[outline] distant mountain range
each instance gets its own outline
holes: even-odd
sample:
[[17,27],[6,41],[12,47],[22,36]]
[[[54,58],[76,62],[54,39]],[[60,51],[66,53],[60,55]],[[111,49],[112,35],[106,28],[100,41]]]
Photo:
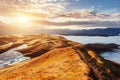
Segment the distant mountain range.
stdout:
[[120,34],[120,28],[106,28],[102,29],[98,28],[96,29],[91,29],[87,30],[85,29],[81,30],[77,30],[63,29],[44,29],[40,31],[42,32],[37,31],[37,33],[42,33],[49,34],[53,34],[66,35],[72,35],[81,36],[79,35],[84,36],[116,36]]
[[66,29],[43,29],[39,28],[33,29],[35,28],[26,30],[23,29],[20,29],[17,27],[10,26],[6,24],[4,24],[0,22],[0,34],[15,34],[13,33],[18,34],[22,34],[20,33],[25,34],[52,34],[65,35],[69,35],[84,36],[115,36],[120,35],[120,28],[103,28],[89,29],[78,30]]

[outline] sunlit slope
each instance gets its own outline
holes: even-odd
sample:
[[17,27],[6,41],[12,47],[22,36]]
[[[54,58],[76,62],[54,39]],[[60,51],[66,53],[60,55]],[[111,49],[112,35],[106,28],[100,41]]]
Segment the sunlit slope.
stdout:
[[[3,73],[1,73],[0,79],[3,80],[1,79],[8,80],[13,80],[17,79],[24,80],[45,80],[43,79],[48,80],[64,80],[62,79],[69,80],[74,80],[72,79],[80,80],[78,79],[83,80],[87,80],[91,77],[89,77],[90,69],[85,62],[84,63],[72,48],[66,48],[62,49],[56,49],[45,54],[41,56],[31,60],[24,63],[18,64],[16,68],[16,66],[11,67],[13,68],[8,69],[8,71],[4,73],[4,70]],[[85,67],[82,67],[83,66]]]
[[28,56],[32,58],[32,59],[26,61],[10,66],[0,69],[0,80],[120,80],[120,65],[104,59],[101,57],[95,52],[87,48],[83,45],[82,44],[67,40],[64,38],[59,36],[37,35],[31,35],[27,36],[24,36],[18,40],[23,40],[23,44],[27,44],[29,48],[25,48],[17,51],[23,52],[22,53],[26,56]]

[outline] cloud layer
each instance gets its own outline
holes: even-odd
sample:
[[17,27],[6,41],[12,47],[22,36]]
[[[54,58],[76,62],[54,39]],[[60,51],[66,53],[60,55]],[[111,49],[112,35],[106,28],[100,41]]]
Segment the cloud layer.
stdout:
[[109,20],[120,20],[120,14],[106,14],[94,12],[93,10],[82,9],[84,10],[76,10],[63,13],[60,15],[59,16],[59,17],[68,18],[79,19],[83,19],[86,20],[84,19],[89,20],[102,20],[100,21]]
[[53,14],[61,12],[63,9],[64,11],[64,9],[67,4],[68,3],[59,3],[55,1],[57,0],[0,0],[0,12],[1,10],[0,14],[2,15],[6,15],[4,14],[8,15],[12,15],[16,13],[20,13],[27,12],[28,14],[32,12],[37,13],[43,14],[47,14],[48,15],[49,13],[49,16],[52,16]]
[[41,25],[45,25],[44,27],[49,25],[49,27],[55,26],[61,28],[59,27],[64,27],[66,26],[68,28],[72,26],[72,28],[76,27],[113,27],[120,28],[120,15],[119,13],[113,14],[108,14],[96,12],[94,10],[90,9],[89,10],[87,9],[77,10],[67,11],[66,6],[72,3],[64,1],[56,0],[0,0],[0,21],[5,22],[3,23],[7,22],[6,23],[10,21],[12,17],[16,17],[19,14],[24,14],[26,16],[32,16],[34,18],[33,22],[38,25],[38,28]]

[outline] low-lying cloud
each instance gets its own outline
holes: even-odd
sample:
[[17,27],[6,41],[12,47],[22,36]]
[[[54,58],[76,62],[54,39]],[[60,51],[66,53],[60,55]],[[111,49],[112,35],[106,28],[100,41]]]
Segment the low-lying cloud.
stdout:
[[36,23],[41,24],[52,26],[62,26],[60,27],[64,26],[62,27],[69,26],[73,26],[86,27],[108,27],[112,28],[112,27],[116,28],[120,28],[120,21],[70,21],[62,22],[58,22],[44,21],[36,21]]

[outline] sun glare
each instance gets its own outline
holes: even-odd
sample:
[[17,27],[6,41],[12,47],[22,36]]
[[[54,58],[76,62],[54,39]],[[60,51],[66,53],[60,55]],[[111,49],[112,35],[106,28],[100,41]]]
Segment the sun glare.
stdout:
[[15,19],[17,22],[17,23],[22,24],[29,24],[31,21],[30,17],[22,15],[17,16]]
[[15,16],[14,17],[12,21],[13,21],[13,26],[20,28],[18,29],[23,29],[23,30],[31,28],[34,24],[32,20],[33,20],[33,17],[31,16],[26,15],[22,14],[18,14]]

